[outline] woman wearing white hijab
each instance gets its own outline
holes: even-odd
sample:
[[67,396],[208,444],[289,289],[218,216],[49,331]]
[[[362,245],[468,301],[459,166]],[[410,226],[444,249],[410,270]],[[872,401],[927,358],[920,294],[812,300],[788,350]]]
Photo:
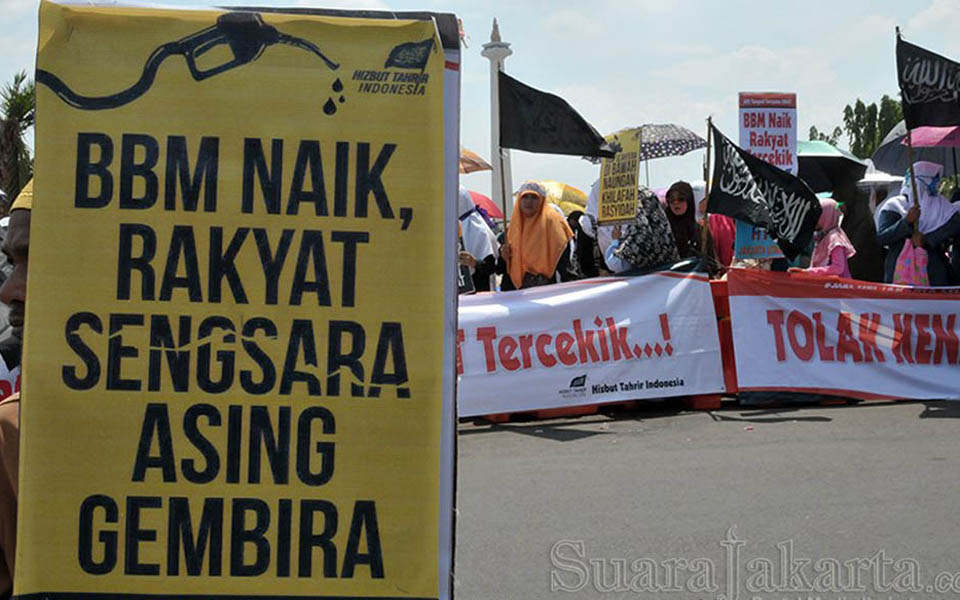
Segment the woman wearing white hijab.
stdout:
[[462,186],[459,189],[458,214],[464,249],[460,254],[460,263],[470,267],[476,291],[491,291],[491,277],[494,273],[496,266],[496,259],[499,253],[499,245],[495,235],[477,210],[468,190]]
[[[952,238],[960,234],[960,204],[952,204],[937,191],[942,169],[942,165],[921,160],[913,165],[919,202],[914,207],[913,194],[909,170],[904,179],[900,195],[888,199],[878,207],[875,216],[878,242],[888,249],[884,262],[884,282],[892,283],[898,257],[907,239],[912,239],[915,245],[921,245],[928,250],[928,274],[931,286],[942,286],[951,284],[947,259],[941,247]],[[917,223],[915,234],[913,224]]]

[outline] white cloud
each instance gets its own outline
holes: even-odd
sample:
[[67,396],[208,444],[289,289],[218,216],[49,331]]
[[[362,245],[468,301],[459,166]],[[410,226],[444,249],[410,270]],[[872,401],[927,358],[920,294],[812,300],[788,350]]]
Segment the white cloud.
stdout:
[[34,70],[37,39],[37,15],[39,0],[0,0],[0,14],[4,14],[4,32],[0,39],[0,85],[7,83],[16,72],[24,70],[30,73]]
[[709,44],[700,44],[688,42],[675,42],[660,45],[659,48],[662,54],[679,57],[686,57],[699,56],[711,54],[714,50]]
[[551,13],[545,20],[545,27],[559,36],[598,37],[602,35],[606,28],[595,16],[573,8],[562,8]]
[[[325,0],[320,4],[325,8],[351,9],[360,10],[391,10],[391,7],[385,2],[381,0]],[[317,7],[318,3],[314,0],[296,0],[291,4],[298,7]],[[290,2],[286,2],[283,5],[291,6]]]
[[922,30],[940,27],[948,23],[955,27],[960,21],[960,1],[956,0],[933,0],[929,6],[912,17],[908,22],[910,30],[918,29]]
[[389,5],[381,0],[325,0],[321,3],[314,0],[261,0],[253,3],[248,0],[209,0],[208,4],[220,6],[238,5],[243,6],[272,6],[313,8],[317,7],[337,9],[372,10],[391,10]]
[[39,4],[39,0],[2,0],[0,3],[0,11],[4,16],[5,19],[13,20],[29,14],[36,15]]
[[775,50],[764,46],[746,45],[729,52],[687,59],[654,70],[653,75],[673,85],[689,87],[710,87],[734,85],[742,90],[761,90],[771,86],[789,89],[804,85],[829,85],[836,81],[836,76],[830,64],[814,46],[798,47]]
[[909,19],[903,33],[908,40],[921,45],[935,52],[942,53],[955,60],[960,56],[960,42],[955,35],[949,35],[942,44],[932,45],[925,42],[926,34],[923,39],[917,37],[916,32],[925,34],[945,30],[950,31],[955,30],[956,24],[960,22],[960,0],[933,0],[929,6]]
[[646,12],[655,13],[666,13],[672,11],[680,4],[679,0],[617,0],[612,4],[620,10],[627,11],[631,8]]

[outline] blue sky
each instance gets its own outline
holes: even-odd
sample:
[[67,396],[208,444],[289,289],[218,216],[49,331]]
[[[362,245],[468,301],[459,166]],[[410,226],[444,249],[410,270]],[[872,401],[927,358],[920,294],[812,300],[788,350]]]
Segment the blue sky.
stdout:
[[[504,41],[511,43],[514,53],[506,62],[506,71],[531,86],[561,95],[603,134],[641,123],[676,122],[703,134],[708,114],[729,137],[737,137],[737,94],[741,91],[777,91],[798,93],[798,135],[805,140],[810,125],[829,130],[841,123],[842,108],[858,97],[870,102],[897,91],[894,55],[894,25],[899,25],[908,40],[960,61],[960,0],[847,0],[788,2],[661,0],[593,0],[587,3],[562,0],[374,0],[311,2],[300,0],[224,0],[211,2],[165,1],[161,4],[181,6],[248,4],[279,6],[318,6],[404,10],[417,9],[453,12],[463,19],[469,47],[464,50],[462,93],[462,144],[489,158],[489,62],[480,56],[481,45],[489,39],[493,16],[498,18]],[[38,0],[0,0],[0,12],[4,17],[4,35],[0,37],[0,80],[8,81],[17,70],[34,69]],[[543,155],[514,151],[512,164],[514,189],[525,179],[557,179],[587,190],[600,168],[576,157]],[[703,151],[680,158],[658,159],[650,163],[651,184],[658,188],[678,179],[701,179]],[[463,175],[462,182],[470,188],[489,194],[490,173]]]

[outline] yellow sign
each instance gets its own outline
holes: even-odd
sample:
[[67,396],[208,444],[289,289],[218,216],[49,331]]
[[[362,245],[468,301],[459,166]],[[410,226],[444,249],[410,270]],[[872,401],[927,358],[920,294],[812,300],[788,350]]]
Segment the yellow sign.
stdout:
[[620,149],[613,159],[602,159],[598,208],[598,221],[601,225],[631,221],[636,218],[638,197],[639,155],[641,145],[640,128],[621,131],[606,137],[606,141]]
[[36,176],[25,343],[20,515],[16,594],[49,597],[153,594],[162,597],[446,597],[449,577],[453,410],[453,278],[455,223],[458,79],[439,37],[436,19],[369,19],[297,14],[57,5],[41,4],[37,83]]

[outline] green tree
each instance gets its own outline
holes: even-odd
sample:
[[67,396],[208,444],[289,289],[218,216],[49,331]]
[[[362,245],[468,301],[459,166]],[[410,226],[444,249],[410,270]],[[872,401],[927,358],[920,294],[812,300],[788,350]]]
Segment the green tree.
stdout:
[[838,144],[839,140],[843,133],[843,130],[839,127],[835,127],[833,131],[830,135],[824,132],[820,132],[816,126],[811,126],[809,132],[809,141],[824,141],[835,146]]
[[898,100],[893,99],[886,95],[884,95],[881,100],[878,119],[878,130],[880,141],[903,119],[902,106]]
[[881,98],[879,109],[876,103],[866,105],[859,97],[853,105],[847,105],[843,111],[843,127],[847,134],[850,152],[860,158],[869,158],[874,154],[883,139],[889,132],[902,118],[902,111],[900,103],[886,95]]
[[6,192],[11,201],[33,175],[33,164],[29,148],[25,139],[25,134],[34,121],[35,107],[34,83],[27,78],[26,72],[20,71],[0,91],[0,188]]

